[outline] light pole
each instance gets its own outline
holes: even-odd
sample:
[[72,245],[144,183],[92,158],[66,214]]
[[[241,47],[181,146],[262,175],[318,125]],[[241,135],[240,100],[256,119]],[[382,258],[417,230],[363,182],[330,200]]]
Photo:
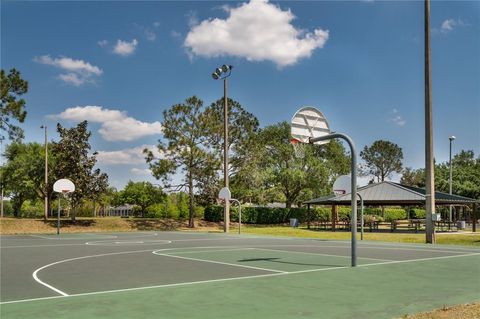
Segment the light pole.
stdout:
[[45,220],[48,219],[48,153],[47,132],[47,126],[43,124],[40,128],[44,129],[44,133],[45,153],[45,183],[44,190],[45,194],[44,201],[44,216]]
[[4,194],[3,175],[3,136],[0,136],[0,146],[1,166],[1,170],[0,175],[1,173],[0,180],[1,193],[0,195],[1,197],[0,202],[1,200],[0,207],[0,217],[3,218],[4,216]]
[[[224,82],[224,185],[227,189],[229,187],[228,164],[228,112],[227,89],[227,79],[231,74],[233,66],[224,64],[223,66],[216,69],[212,74],[213,79],[217,80],[222,78]],[[224,232],[229,233],[230,212],[229,211],[229,202],[225,200],[224,217]]]
[[[452,145],[453,139],[454,141],[456,137],[452,135],[452,136],[449,137],[449,194],[452,195]],[[449,205],[449,222],[452,222],[452,205]]]
[[435,193],[434,176],[433,127],[432,123],[433,121],[432,110],[431,75],[430,52],[430,0],[424,0],[424,52],[425,66],[424,64],[425,96],[425,152],[426,190],[425,198],[426,218],[426,243],[435,244],[435,229],[432,217],[433,213],[435,213]]

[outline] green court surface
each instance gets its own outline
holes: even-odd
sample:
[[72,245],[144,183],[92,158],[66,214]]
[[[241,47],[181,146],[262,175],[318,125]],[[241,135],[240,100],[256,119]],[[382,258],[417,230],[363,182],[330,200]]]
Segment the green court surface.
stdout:
[[298,239],[174,232],[156,233],[89,234],[72,236],[1,236],[1,318],[258,318],[397,318],[406,314],[480,300],[480,249],[468,247],[416,245],[358,242],[358,267],[350,267],[350,242],[307,239]]

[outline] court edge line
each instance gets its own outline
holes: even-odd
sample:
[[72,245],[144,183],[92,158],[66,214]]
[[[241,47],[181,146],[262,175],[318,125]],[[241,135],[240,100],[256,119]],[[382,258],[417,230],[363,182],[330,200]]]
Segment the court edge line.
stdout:
[[182,259],[195,261],[202,262],[218,264],[243,268],[252,269],[271,272],[280,273],[289,273],[284,271],[283,271],[264,268],[251,266],[242,265],[230,263],[221,262],[217,261],[200,259],[188,257],[174,255],[172,254],[165,254],[157,253],[157,251],[153,251],[152,253],[159,256],[164,256]]
[[[277,273],[261,275],[218,279],[202,281],[181,283],[162,285],[150,286],[104,291],[92,292],[76,294],[72,294],[67,296],[56,296],[26,299],[0,302],[0,305],[6,304],[10,304],[34,301],[75,297],[121,292],[150,289],[168,287],[183,286],[206,283],[228,281],[269,277],[295,274],[311,272],[315,272],[331,270],[353,268],[345,266],[346,267],[339,267],[316,269],[284,273]],[[362,267],[375,266],[387,264],[403,263],[421,261],[452,258],[476,256],[480,255],[480,253],[472,253],[474,254],[469,254],[450,256],[437,257],[431,258],[408,260],[369,264],[359,265],[357,267]]]

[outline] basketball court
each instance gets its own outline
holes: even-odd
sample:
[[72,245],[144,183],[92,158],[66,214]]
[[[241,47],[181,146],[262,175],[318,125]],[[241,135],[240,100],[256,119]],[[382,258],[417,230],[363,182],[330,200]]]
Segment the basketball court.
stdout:
[[135,233],[121,233],[1,236],[1,318],[131,318],[148,317],[171,318],[290,318],[298,317],[323,318],[391,318],[450,305],[476,301],[480,295],[480,249],[465,247],[397,244],[366,242],[358,243],[358,266],[351,267],[350,242],[312,239],[262,237],[188,232],[139,232]]

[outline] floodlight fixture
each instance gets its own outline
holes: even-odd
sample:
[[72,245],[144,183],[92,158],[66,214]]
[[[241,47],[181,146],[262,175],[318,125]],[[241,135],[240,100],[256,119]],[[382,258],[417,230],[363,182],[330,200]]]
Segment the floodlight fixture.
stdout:
[[213,79],[217,80],[220,79],[224,79],[229,76],[230,76],[231,72],[234,66],[225,64],[220,67],[216,68],[214,72],[212,74]]
[[456,139],[456,137],[452,135],[452,136],[449,137],[449,140],[452,141]]

